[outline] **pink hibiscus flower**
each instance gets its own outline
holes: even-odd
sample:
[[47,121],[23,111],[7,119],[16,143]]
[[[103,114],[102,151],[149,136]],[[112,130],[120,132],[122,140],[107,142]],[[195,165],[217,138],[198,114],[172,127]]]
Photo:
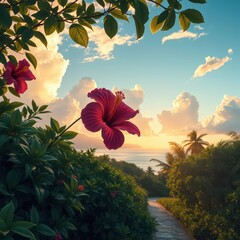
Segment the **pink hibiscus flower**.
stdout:
[[26,59],[23,59],[22,61],[21,59],[16,67],[12,62],[8,62],[4,65],[5,69],[5,73],[4,71],[3,76],[7,81],[7,85],[14,84],[14,87],[16,91],[18,94],[23,93],[28,89],[26,81],[36,79],[32,72],[30,71],[29,67],[30,65]]
[[137,110],[135,111],[123,102],[122,101],[124,98],[124,94],[121,92],[116,92],[116,96],[110,91],[106,89],[102,88],[103,89],[95,89],[88,94],[88,96],[96,101],[90,103],[82,110],[81,115],[82,121],[86,128],[90,131],[94,132],[101,131],[105,146],[109,149],[116,149],[122,146],[124,142],[124,134],[119,130],[125,130],[132,134],[136,134],[140,137],[140,132],[137,126],[127,120],[134,117],[139,111]]

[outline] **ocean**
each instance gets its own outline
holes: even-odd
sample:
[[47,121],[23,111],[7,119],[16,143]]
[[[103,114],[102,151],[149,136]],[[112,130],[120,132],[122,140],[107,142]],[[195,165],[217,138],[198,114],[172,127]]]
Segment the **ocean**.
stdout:
[[124,161],[130,163],[132,163],[141,168],[145,171],[150,165],[157,173],[160,169],[160,167],[156,167],[157,163],[158,162],[152,161],[148,161],[153,158],[163,161],[165,161],[165,157],[167,150],[144,149],[142,149],[122,148],[122,149],[115,150],[99,149],[96,150],[96,154],[97,156],[105,154],[112,158],[116,159],[118,161]]

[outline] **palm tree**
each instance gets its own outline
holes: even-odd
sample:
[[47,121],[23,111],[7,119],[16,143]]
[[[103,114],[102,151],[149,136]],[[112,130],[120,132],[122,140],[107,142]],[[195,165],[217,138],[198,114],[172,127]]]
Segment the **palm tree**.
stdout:
[[150,175],[154,175],[155,170],[150,166],[149,165],[146,171],[146,173]]
[[197,136],[197,132],[198,131],[194,130],[187,135],[188,137],[189,138],[185,140],[182,142],[186,144],[183,145],[184,148],[187,147],[186,152],[186,153],[191,152],[191,155],[197,154],[201,152],[204,148],[204,146],[208,146],[210,144],[206,141],[202,140],[202,137],[206,136],[208,134],[202,134],[199,136]]
[[161,173],[168,173],[170,170],[173,163],[175,162],[183,159],[186,158],[186,154],[183,147],[179,144],[175,142],[169,142],[170,146],[170,152],[167,152],[165,158],[166,156],[166,162],[158,159],[150,159],[150,161],[154,161],[158,163],[156,166],[160,166],[161,168]]

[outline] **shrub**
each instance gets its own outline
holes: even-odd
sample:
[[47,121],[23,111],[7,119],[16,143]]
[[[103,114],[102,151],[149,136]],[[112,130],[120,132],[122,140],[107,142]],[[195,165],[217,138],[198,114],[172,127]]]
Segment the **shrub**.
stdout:
[[171,209],[191,231],[196,239],[217,239],[221,240],[236,239],[240,239],[240,216],[239,211],[240,193],[239,183],[240,175],[239,159],[240,145],[237,141],[230,144],[220,144],[216,146],[212,146],[207,149],[198,155],[189,157],[184,161],[174,164],[169,174],[168,185],[173,196],[179,198],[179,202],[176,202],[177,206],[170,204]]
[[146,193],[130,178],[96,160],[92,151],[78,152],[74,149],[70,140],[77,134],[69,130],[65,132],[66,126],[61,127],[56,120],[51,119],[50,126],[43,127],[35,127],[40,114],[45,113],[47,106],[38,107],[33,100],[31,107],[24,107],[20,110],[22,103],[16,102],[11,103],[6,99],[0,103],[0,215],[0,236],[1,240],[42,239],[121,239],[149,239],[154,229],[154,222],[147,212],[147,206]]

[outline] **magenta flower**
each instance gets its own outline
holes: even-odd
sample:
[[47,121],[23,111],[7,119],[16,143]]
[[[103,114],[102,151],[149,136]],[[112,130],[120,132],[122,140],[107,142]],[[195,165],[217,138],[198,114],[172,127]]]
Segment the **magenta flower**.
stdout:
[[60,233],[57,233],[55,237],[55,240],[62,240],[63,239]]
[[14,87],[16,91],[18,94],[23,93],[28,89],[26,81],[36,79],[32,72],[30,71],[29,67],[30,65],[26,59],[23,59],[22,61],[21,59],[16,67],[12,62],[8,62],[4,65],[5,69],[5,73],[4,71],[3,76],[7,81],[6,85],[14,84]]
[[116,197],[118,193],[118,191],[114,191],[110,193],[110,194],[112,198],[116,198]]
[[116,92],[116,96],[110,91],[106,89],[102,88],[103,89],[95,89],[88,94],[88,96],[96,101],[90,103],[82,110],[81,115],[82,121],[85,126],[89,131],[96,132],[100,130],[104,141],[105,146],[109,149],[116,149],[122,146],[124,142],[124,134],[119,130],[125,130],[132,134],[136,134],[140,137],[140,132],[137,126],[127,120],[134,117],[139,111],[137,110],[135,111],[123,102],[122,101],[124,98],[124,94],[121,92]]

